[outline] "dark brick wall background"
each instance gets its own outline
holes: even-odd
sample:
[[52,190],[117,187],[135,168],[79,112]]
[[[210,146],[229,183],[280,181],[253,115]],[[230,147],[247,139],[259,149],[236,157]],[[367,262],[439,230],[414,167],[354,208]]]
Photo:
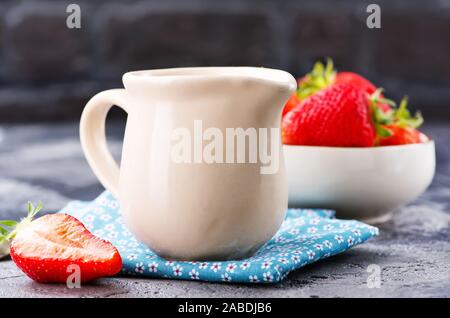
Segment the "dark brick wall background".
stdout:
[[[402,0],[370,1],[346,0],[284,1],[250,0],[209,1],[193,0],[109,1],[103,0],[65,1],[59,0],[35,1],[1,0],[0,5],[0,122],[25,121],[50,121],[78,118],[85,103],[92,95],[101,90],[120,86],[121,74],[128,70],[182,66],[241,65],[263,66],[285,69],[298,76],[310,68],[314,60],[327,56],[333,57],[340,70],[352,70],[362,73],[387,90],[387,95],[397,99],[406,93],[410,96],[411,108],[421,108],[426,118],[450,119],[450,0]],[[69,3],[78,3],[82,10],[82,28],[78,30],[66,28],[66,8]],[[366,8],[369,3],[377,3],[382,7],[381,29],[367,29],[366,24]]]

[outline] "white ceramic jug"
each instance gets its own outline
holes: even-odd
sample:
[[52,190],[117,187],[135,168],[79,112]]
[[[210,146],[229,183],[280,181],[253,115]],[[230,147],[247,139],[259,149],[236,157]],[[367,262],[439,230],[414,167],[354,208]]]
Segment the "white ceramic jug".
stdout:
[[[83,112],[80,125],[81,143],[89,164],[101,182],[119,201],[125,222],[134,235],[158,254],[166,258],[188,260],[218,260],[248,257],[273,236],[281,225],[287,206],[287,184],[279,129],[283,105],[296,88],[296,81],[289,73],[273,69],[246,67],[200,67],[128,72],[123,77],[124,89],[115,89],[99,93],[90,100]],[[112,105],[118,105],[128,113],[120,169],[108,151],[105,136],[105,118]]]

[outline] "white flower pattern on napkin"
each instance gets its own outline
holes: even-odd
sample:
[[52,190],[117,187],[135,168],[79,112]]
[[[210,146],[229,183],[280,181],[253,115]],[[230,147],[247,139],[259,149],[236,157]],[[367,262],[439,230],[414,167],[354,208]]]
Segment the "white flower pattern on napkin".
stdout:
[[96,199],[90,202],[72,201],[61,212],[70,214],[80,219],[90,231],[96,235],[112,242],[118,249],[122,257],[123,265],[122,274],[127,275],[220,282],[261,283],[275,283],[280,281],[292,271],[321,259],[343,252],[348,249],[362,243],[378,234],[378,228],[353,220],[339,220],[334,218],[334,212],[329,210],[295,209],[288,209],[286,217],[278,233],[257,252],[254,256],[244,260],[240,260],[216,262],[187,262],[167,260],[161,258],[143,244],[137,241],[125,226],[121,217],[120,208],[117,202],[109,192],[105,191]]

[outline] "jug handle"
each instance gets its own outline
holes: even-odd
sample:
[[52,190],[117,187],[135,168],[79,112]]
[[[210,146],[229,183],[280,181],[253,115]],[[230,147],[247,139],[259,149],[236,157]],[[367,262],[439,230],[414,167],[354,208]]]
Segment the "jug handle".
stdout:
[[118,199],[119,171],[119,167],[108,148],[106,139],[105,126],[106,118],[109,111],[113,105],[118,106],[128,112],[126,106],[126,96],[125,89],[113,89],[101,92],[94,96],[86,105],[83,111],[80,122],[80,135],[81,145],[85,156],[92,170],[104,187],[111,192],[116,199]]

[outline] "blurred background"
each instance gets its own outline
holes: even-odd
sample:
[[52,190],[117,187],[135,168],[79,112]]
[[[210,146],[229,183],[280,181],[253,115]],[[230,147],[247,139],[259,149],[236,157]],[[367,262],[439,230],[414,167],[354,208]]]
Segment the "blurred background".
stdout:
[[[381,0],[376,2],[381,8],[381,29],[368,29],[367,24],[367,6],[374,0],[281,0],[277,1],[261,0],[138,0],[70,0],[0,0],[0,219],[22,217],[26,201],[43,201],[46,211],[57,211],[73,199],[94,199],[103,189],[89,168],[81,150],[78,134],[78,123],[84,105],[94,94],[105,89],[122,87],[121,78],[124,71],[182,66],[235,65],[263,66],[284,69],[299,77],[309,70],[316,59],[333,58],[338,69],[359,72],[386,90],[388,97],[398,100],[405,94],[410,95],[410,108],[422,110],[425,120],[423,131],[437,140],[438,172],[431,189],[425,196],[434,204],[448,201],[450,180],[450,0]],[[119,159],[126,114],[117,108],[110,115],[116,119],[108,121],[107,130],[111,151]],[[72,2],[81,7],[81,29],[69,29],[65,23],[69,14],[65,11]]]
[[[239,65],[263,66],[284,69],[299,77],[310,69],[314,61],[328,56],[334,59],[338,70],[350,70],[359,72],[386,89],[388,96],[398,100],[403,94],[409,94],[411,109],[422,109],[426,120],[450,120],[450,0],[401,0],[377,1],[381,8],[381,29],[369,29],[366,25],[367,5],[375,1],[352,0],[330,1],[284,0],[275,1],[261,0],[153,0],[143,1],[121,0],[71,1],[55,0],[51,1],[1,0],[0,5],[0,123],[78,120],[86,101],[99,90],[121,86],[121,73],[131,70],[184,66]],[[66,8],[71,2],[81,6],[81,29],[66,28]],[[115,116],[123,114],[116,110]]]
[[[450,0],[68,0],[0,0],[0,219],[18,219],[25,216],[27,201],[42,201],[45,213],[60,211],[70,200],[92,200],[104,190],[90,169],[82,152],[78,132],[78,125],[83,107],[92,96],[105,89],[122,87],[121,78],[123,73],[131,70],[191,66],[261,66],[283,69],[298,77],[309,71],[316,60],[332,57],[338,70],[358,72],[386,90],[386,96],[397,101],[405,94],[410,96],[409,108],[422,111],[426,123],[421,130],[436,140],[437,164],[436,176],[430,188],[416,200],[396,211],[394,219],[380,226],[380,237],[357,251],[305,271],[293,280],[265,291],[276,296],[284,289],[292,291],[288,295],[310,295],[314,297],[352,295],[411,297],[446,297],[450,295],[448,282],[450,234]],[[70,295],[65,291],[60,292],[30,284],[14,270],[6,270],[1,266],[0,294],[38,297]],[[108,145],[116,159],[120,156],[126,114],[115,108],[107,125]],[[372,263],[379,264],[383,269],[383,288],[364,291],[362,283],[367,274],[365,267]],[[157,281],[158,288],[152,289],[147,282],[143,291],[134,285],[129,290],[138,290],[139,295],[171,295],[171,287],[184,294],[191,289]],[[368,29],[366,22],[368,5],[373,3],[381,6],[381,29]],[[66,24],[68,4],[78,4],[81,9],[81,29],[69,29]],[[98,286],[104,295],[120,296],[123,284],[114,285],[113,290],[103,289],[101,282]],[[207,295],[222,296],[208,287]]]

